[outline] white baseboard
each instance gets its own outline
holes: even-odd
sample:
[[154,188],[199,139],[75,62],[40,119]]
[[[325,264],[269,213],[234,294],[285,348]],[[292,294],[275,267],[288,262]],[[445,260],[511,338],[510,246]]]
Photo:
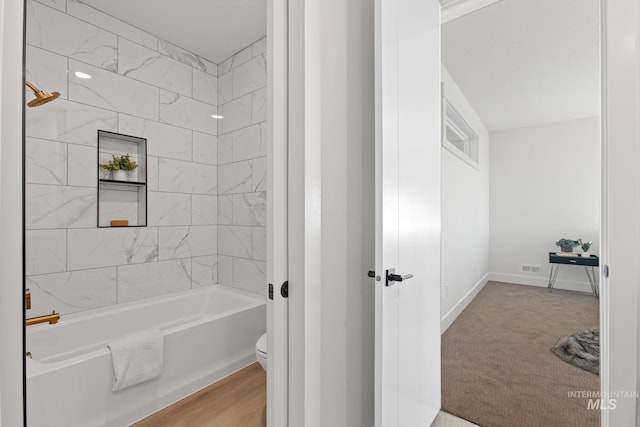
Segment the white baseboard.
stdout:
[[[549,279],[547,277],[518,275],[513,274],[495,273],[493,272],[488,275],[490,281],[494,281],[501,282],[518,284],[541,287],[547,287]],[[582,292],[588,293],[592,293],[591,287],[588,282],[582,282],[562,280],[556,280],[554,287],[555,289],[559,289]]]
[[489,273],[486,273],[471,289],[459,302],[455,304],[453,308],[446,314],[442,317],[441,322],[441,334],[443,334],[451,325],[462,312],[476,296],[482,289],[485,286],[489,279],[488,280]]

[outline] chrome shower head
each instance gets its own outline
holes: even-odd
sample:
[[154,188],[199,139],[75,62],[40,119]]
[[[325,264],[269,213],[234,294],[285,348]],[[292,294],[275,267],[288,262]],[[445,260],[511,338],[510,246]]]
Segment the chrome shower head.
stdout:
[[28,102],[27,105],[30,107],[36,107],[47,103],[54,100],[60,96],[59,92],[44,93],[44,92],[36,88],[34,85],[27,81],[25,81],[25,85],[32,89],[36,97],[36,98]]

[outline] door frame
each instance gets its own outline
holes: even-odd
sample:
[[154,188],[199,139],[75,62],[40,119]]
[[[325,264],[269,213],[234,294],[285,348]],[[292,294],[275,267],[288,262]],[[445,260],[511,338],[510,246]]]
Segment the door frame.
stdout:
[[267,87],[268,95],[267,118],[268,140],[267,195],[268,199],[267,212],[267,280],[270,288],[267,306],[267,347],[269,356],[267,360],[267,426],[288,426],[288,298],[281,293],[281,287],[288,278],[288,258],[287,241],[289,233],[287,228],[288,182],[287,152],[288,148],[288,40],[288,4],[287,0],[267,0]]
[[23,346],[24,304],[23,241],[23,186],[22,182],[23,172],[23,107],[24,103],[23,24],[25,3],[21,1],[0,0],[0,326],[0,419],[0,425],[9,426],[18,426],[24,424],[24,350]]
[[288,152],[289,194],[288,224],[289,236],[289,280],[291,284],[289,295],[289,426],[321,427],[321,281],[322,275],[321,248],[321,110],[322,106],[321,79],[322,0],[289,0],[289,97],[289,143]]
[[634,425],[640,416],[637,398],[618,398],[614,393],[638,391],[638,319],[640,271],[637,267],[640,250],[637,243],[640,232],[640,173],[637,166],[640,157],[637,118],[640,114],[638,73],[640,69],[638,0],[600,0],[601,9],[602,153],[602,171],[601,252],[602,266],[600,273],[601,292],[600,307],[601,340],[601,397],[609,396],[616,401],[616,407],[601,411],[601,427]]

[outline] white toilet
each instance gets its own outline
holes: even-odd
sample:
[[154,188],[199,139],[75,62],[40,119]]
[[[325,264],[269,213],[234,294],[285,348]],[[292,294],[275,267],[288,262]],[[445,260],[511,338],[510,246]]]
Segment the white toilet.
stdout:
[[256,343],[256,358],[262,368],[266,371],[267,369],[267,334],[265,333],[260,337]]

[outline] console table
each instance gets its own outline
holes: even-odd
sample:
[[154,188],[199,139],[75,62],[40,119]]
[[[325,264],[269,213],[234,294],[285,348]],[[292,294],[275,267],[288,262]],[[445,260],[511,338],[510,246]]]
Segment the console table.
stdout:
[[598,275],[595,268],[599,266],[599,258],[595,255],[591,255],[587,257],[572,253],[564,255],[561,255],[556,252],[549,252],[549,262],[551,265],[551,270],[549,278],[548,288],[553,289],[558,273],[560,265],[567,265],[584,266],[589,283],[595,296],[599,298],[599,290]]

